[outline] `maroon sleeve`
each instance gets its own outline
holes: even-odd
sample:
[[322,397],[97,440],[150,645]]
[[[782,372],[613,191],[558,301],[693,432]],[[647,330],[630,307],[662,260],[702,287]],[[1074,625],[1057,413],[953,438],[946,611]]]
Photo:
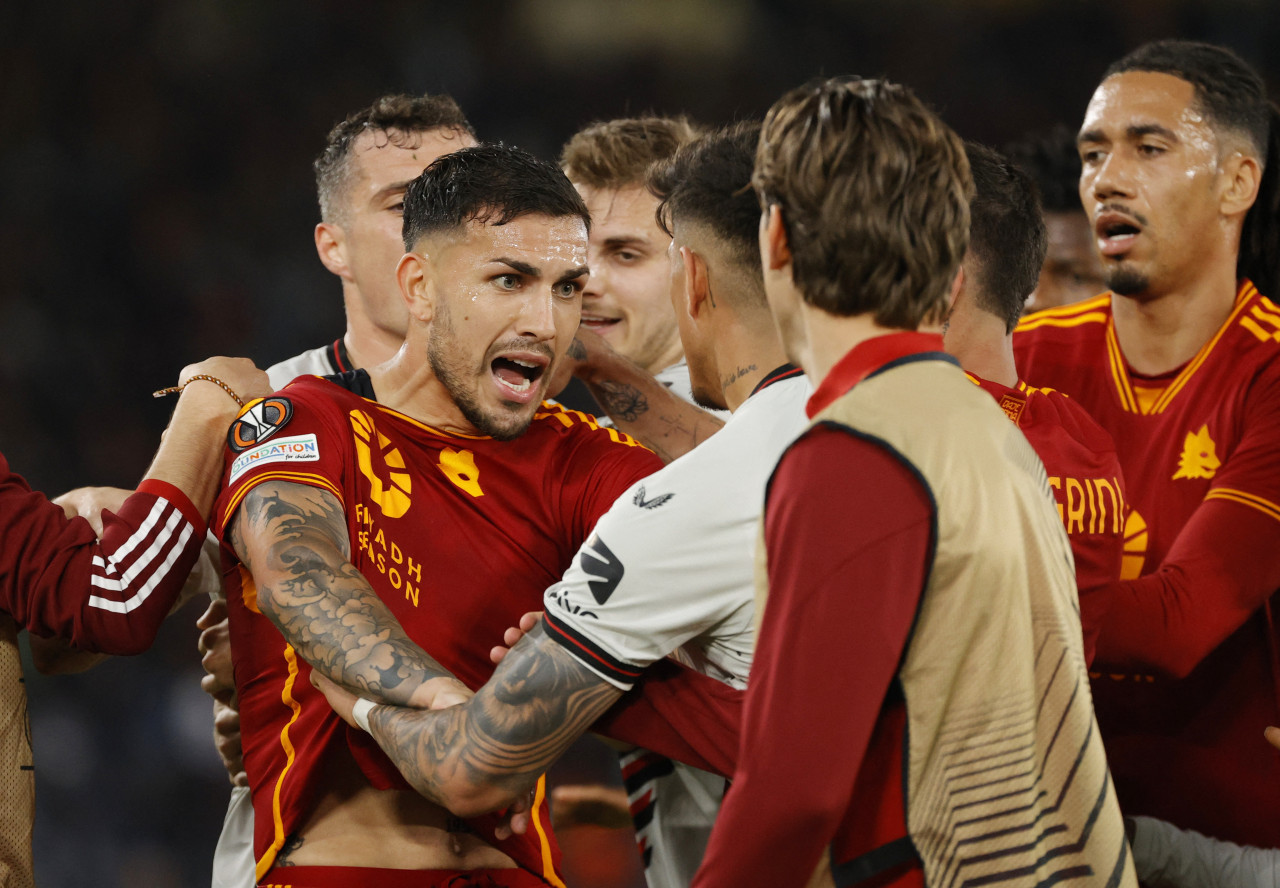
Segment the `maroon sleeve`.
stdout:
[[933,508],[923,484],[892,452],[839,429],[819,425],[785,453],[772,482],[764,516],[770,591],[746,696],[738,768],[695,883],[695,887],[759,885],[804,887],[850,806],[855,782],[872,732],[905,647],[923,587],[932,544]]
[[736,766],[742,705],[744,693],[708,676],[696,672],[669,659],[663,659],[649,667],[640,681],[594,724],[593,730],[613,739],[650,750],[664,756],[730,778]]
[[206,530],[203,518],[180,490],[164,481],[145,480],[116,514],[104,511],[101,541],[85,518],[67,519],[63,509],[29,488],[0,455],[0,607],[13,616],[18,625],[38,635],[62,637],[79,649],[116,655],[137,654],[147,649],[176,599],[200,551]]
[[1082,610],[1082,621],[1103,624],[1097,647],[1097,663],[1113,669],[1157,671],[1178,678],[1186,677],[1203,659],[1264,605],[1280,585],[1280,518],[1225,499],[1205,499],[1182,530],[1161,565],[1152,574],[1113,585],[1092,613]]
[[1161,564],[1149,575],[1115,584],[1088,614],[1082,609],[1082,621],[1105,621],[1098,643],[1098,662],[1117,669],[1154,671],[1184,678],[1211,652],[1265,604],[1280,587],[1280,373],[1272,373],[1277,379],[1253,387],[1243,408],[1244,435],[1215,476],[1210,491],[1177,536]]

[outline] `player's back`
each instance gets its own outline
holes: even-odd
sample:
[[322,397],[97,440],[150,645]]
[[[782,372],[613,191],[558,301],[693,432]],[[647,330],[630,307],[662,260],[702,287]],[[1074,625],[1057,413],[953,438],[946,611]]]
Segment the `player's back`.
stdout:
[[[1045,466],[1060,516],[1072,546],[1083,619],[1105,605],[1089,598],[1121,577],[1124,540],[1125,499],[1123,476],[1112,438],[1080,405],[1057,390],[1030,386],[1021,381],[1013,388],[970,375],[972,379],[993,397],[1011,421],[1021,430]],[[1097,627],[1086,620],[1084,628],[1087,656],[1092,657]]]
[[[525,435],[513,441],[446,433],[375,402],[366,374],[357,371],[342,378],[343,385],[313,377],[302,378],[274,397],[285,420],[232,459],[216,519],[227,523],[252,487],[273,479],[326,490],[342,502],[350,541],[350,559],[416,642],[473,689],[492,673],[487,651],[524,612],[539,608],[543,589],[556,580],[600,513],[631,483],[661,465],[656,457],[616,431],[595,429],[587,418],[556,407],[540,412]],[[247,771],[254,791],[258,859],[271,859],[299,826],[317,829],[313,811],[330,808],[319,794],[333,785],[335,772],[351,786],[343,791],[386,816],[384,847],[396,822],[389,810],[431,823],[432,816],[367,734],[343,726],[309,682],[310,667],[294,654],[256,605],[252,585],[233,582],[228,594]],[[490,817],[472,826],[492,844],[535,873],[552,857],[544,810],[527,836],[494,843]],[[369,794],[377,790],[399,790],[405,804]]]

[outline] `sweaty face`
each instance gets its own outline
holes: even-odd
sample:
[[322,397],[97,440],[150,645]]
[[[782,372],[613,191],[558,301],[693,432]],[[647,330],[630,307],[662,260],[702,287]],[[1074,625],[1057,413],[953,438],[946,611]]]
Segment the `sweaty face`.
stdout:
[[1080,187],[1081,199],[1091,223],[1107,286],[1123,295],[1157,295],[1177,286],[1191,268],[1202,263],[1206,253],[1205,231],[1224,222],[1219,211],[1220,168],[1218,139],[1205,116],[1195,108],[1193,86],[1167,73],[1127,72],[1107,78],[1093,94],[1078,141],[1083,166]]
[[1036,288],[1028,299],[1026,311],[1034,311],[1074,303],[1096,296],[1107,288],[1105,283],[1091,223],[1083,212],[1046,212],[1044,216],[1048,235],[1048,248]]
[[357,138],[352,147],[344,212],[340,221],[344,236],[350,280],[358,292],[362,309],[376,327],[403,338],[407,324],[407,311],[396,280],[396,266],[404,250],[402,235],[403,196],[406,188],[432,162],[440,156],[477,143],[470,135],[453,130],[436,130],[425,133],[405,134],[368,131]]
[[433,305],[427,349],[430,367],[464,418],[479,432],[505,441],[519,436],[527,429],[546,392],[554,368],[571,343],[579,322],[582,288],[587,272],[587,233],[580,218],[525,215],[501,226],[472,222],[457,236],[425,240],[419,247],[429,255]]
[[670,270],[666,251],[671,240],[658,225],[654,214],[659,202],[642,185],[615,189],[598,189],[577,185],[591,214],[589,265],[592,272],[583,295],[582,324],[605,338],[613,348],[654,374],[679,361],[682,353],[677,326],[668,295]]

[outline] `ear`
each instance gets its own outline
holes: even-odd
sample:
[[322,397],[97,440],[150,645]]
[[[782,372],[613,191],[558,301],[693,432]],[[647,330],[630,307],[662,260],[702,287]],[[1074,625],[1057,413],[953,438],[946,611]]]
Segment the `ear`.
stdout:
[[402,297],[405,301],[410,316],[423,323],[429,323],[433,316],[436,295],[430,257],[416,252],[408,252],[401,257],[396,269],[396,275]]
[[961,262],[951,287],[950,295],[948,301],[948,314],[954,310],[964,286],[966,278],[966,272],[965,263]]
[[1222,173],[1224,185],[1221,201],[1223,215],[1230,216],[1246,213],[1256,200],[1261,182],[1262,172],[1259,162],[1255,157],[1236,152],[1223,163]]
[[346,255],[345,233],[341,227],[332,223],[320,222],[314,230],[315,245],[321,262],[330,272],[346,280],[351,280],[351,275]]
[[778,271],[790,265],[792,260],[787,232],[783,219],[781,205],[772,203],[762,214],[760,235],[761,257],[765,271]]
[[689,317],[696,320],[710,308],[715,308],[714,299],[711,295],[705,259],[689,247],[680,247],[683,262],[686,309]]

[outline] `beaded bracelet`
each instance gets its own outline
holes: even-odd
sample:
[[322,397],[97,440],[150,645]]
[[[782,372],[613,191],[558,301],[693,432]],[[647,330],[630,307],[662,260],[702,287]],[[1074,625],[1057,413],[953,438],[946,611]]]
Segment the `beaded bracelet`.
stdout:
[[179,394],[192,382],[198,380],[208,381],[222,388],[240,407],[244,407],[244,402],[230,386],[222,380],[210,375],[200,374],[191,377],[178,386],[167,387],[153,392],[153,397],[158,398],[173,394]]

